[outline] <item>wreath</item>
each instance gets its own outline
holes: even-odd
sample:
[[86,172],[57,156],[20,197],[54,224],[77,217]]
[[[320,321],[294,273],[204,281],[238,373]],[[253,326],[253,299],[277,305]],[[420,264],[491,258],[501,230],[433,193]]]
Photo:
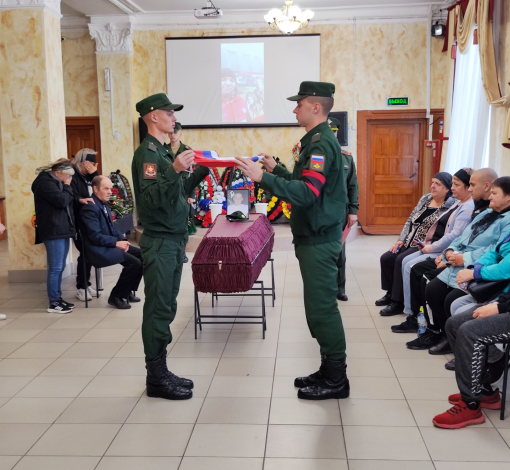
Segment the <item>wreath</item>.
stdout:
[[[288,219],[290,219],[291,211],[291,204],[285,202],[281,200],[276,196],[272,195],[268,192],[263,189],[256,182],[256,190],[257,194],[256,201],[259,202],[268,202],[267,212],[267,216],[270,221],[276,221],[283,215]],[[285,168],[287,167],[284,164],[280,162],[279,158],[275,158],[276,162]],[[295,146],[293,152],[294,154],[295,149],[299,146]]]
[[134,207],[134,202],[130,184],[127,178],[122,175],[118,169],[116,172],[112,172],[108,177],[112,182],[112,194],[108,202],[112,215],[113,220],[124,217],[129,214],[133,213]]
[[209,175],[205,177],[205,179],[200,182],[196,190],[196,198],[198,202],[198,211],[195,217],[199,223],[201,223],[202,227],[207,227],[212,223],[209,207],[210,203],[221,203],[226,214],[226,201],[223,188],[220,182],[220,177],[216,168],[209,168]]

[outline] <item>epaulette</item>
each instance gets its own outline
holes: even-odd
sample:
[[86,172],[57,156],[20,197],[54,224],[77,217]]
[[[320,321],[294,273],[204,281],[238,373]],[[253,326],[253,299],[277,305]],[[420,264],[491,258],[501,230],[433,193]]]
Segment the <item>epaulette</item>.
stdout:
[[321,137],[321,133],[317,133],[313,135],[311,141],[312,143],[320,141]]
[[156,152],[157,150],[157,148],[154,143],[150,142],[149,141],[148,148],[148,149],[152,151],[152,152]]
[[348,156],[352,156],[352,153],[344,150],[341,150],[341,153]]
[[188,146],[186,145],[185,145],[185,149],[188,150],[192,149]]

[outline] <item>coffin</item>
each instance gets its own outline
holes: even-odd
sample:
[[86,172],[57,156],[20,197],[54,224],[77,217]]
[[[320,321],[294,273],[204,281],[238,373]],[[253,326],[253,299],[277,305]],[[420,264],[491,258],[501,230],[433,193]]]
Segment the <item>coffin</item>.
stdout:
[[224,215],[219,215],[209,229],[196,251],[192,263],[193,281],[197,291],[207,293],[230,293],[245,292],[251,289],[271,255],[274,243],[274,231],[265,214],[250,214],[250,222],[229,222]]

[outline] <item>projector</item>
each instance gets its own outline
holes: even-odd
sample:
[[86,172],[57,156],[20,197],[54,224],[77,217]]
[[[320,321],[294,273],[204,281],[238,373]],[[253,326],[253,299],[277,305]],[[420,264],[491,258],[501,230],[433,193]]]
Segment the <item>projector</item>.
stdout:
[[201,9],[194,9],[194,16],[198,19],[207,19],[222,18],[223,14],[222,10],[215,7],[212,1],[207,1],[207,6]]

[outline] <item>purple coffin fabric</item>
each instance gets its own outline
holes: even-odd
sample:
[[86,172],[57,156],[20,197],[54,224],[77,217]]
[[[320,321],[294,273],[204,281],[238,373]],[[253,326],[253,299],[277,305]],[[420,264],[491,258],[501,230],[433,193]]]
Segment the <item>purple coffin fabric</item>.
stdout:
[[274,231],[266,216],[262,214],[250,214],[250,222],[228,222],[225,215],[219,215],[206,234],[197,249],[192,262],[193,281],[197,291],[208,293],[228,293],[245,292],[251,289],[271,255],[274,243]]

